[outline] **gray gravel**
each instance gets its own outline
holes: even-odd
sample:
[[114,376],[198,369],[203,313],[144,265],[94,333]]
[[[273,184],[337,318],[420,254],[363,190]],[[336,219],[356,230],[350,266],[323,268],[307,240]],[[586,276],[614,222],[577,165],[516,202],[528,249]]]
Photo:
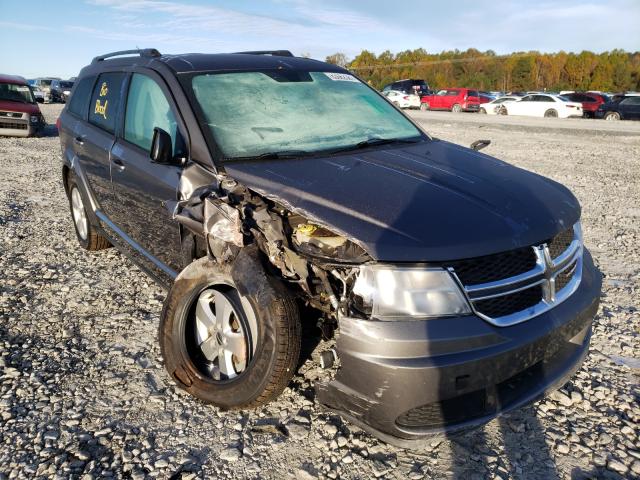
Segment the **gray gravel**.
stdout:
[[[434,441],[422,452],[408,452],[382,444],[355,427],[322,410],[314,401],[313,382],[322,375],[315,351],[280,398],[262,409],[228,413],[201,403],[176,389],[162,368],[156,330],[164,292],[114,249],[88,254],[77,246],[60,178],[59,141],[50,127],[48,137],[29,139],[0,138],[0,353],[0,480],[7,478],[300,478],[458,478],[463,479],[640,478],[639,401],[640,265],[640,135],[628,124],[618,131],[588,127],[552,128],[563,123],[521,122],[511,119],[483,119],[478,116],[418,112],[414,115],[436,136],[466,145],[481,137],[494,140],[486,152],[504,160],[551,177],[570,187],[583,204],[583,227],[587,243],[605,276],[602,306],[596,320],[590,356],[575,378],[556,394],[465,435]],[[42,112],[53,124],[61,106],[45,105]]]

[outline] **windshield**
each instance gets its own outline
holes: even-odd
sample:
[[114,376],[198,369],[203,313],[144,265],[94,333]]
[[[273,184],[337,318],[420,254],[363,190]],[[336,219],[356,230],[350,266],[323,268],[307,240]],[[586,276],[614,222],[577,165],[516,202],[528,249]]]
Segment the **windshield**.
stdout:
[[60,87],[63,88],[70,89],[73,87],[74,83],[75,82],[69,81],[62,81],[58,83],[60,83]]
[[30,87],[26,85],[17,84],[9,83],[0,83],[0,100],[21,102],[22,103],[35,103]]
[[367,86],[351,75],[341,73],[284,71],[201,74],[192,77],[192,89],[204,115],[204,121],[227,159],[256,156],[277,152],[297,151],[301,154],[348,147],[376,139],[405,139],[422,137],[422,133],[390,104]]

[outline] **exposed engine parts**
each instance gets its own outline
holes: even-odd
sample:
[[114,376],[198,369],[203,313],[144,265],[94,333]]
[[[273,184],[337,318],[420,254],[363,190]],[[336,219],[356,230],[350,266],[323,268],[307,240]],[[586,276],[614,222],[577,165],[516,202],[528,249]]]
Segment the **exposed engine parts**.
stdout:
[[366,252],[357,244],[315,222],[302,212],[292,212],[270,199],[266,199],[220,174],[218,184],[207,188],[195,190],[188,199],[172,204],[173,217],[185,228],[203,240],[210,258],[222,263],[233,261],[242,247],[255,243],[275,272],[287,282],[296,286],[300,295],[309,305],[322,311],[327,319],[336,320],[340,315],[349,313],[351,309],[349,296],[358,271],[357,265],[371,260]]

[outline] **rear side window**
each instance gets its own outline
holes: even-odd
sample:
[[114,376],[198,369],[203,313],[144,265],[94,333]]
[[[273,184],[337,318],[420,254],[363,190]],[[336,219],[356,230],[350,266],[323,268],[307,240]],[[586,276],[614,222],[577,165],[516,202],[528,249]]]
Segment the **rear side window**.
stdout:
[[123,73],[104,73],[99,76],[93,91],[89,111],[89,122],[111,133],[114,133],[117,119],[118,107],[121,95],[121,87],[126,74]]
[[153,79],[141,74],[133,74],[129,88],[125,118],[124,139],[150,152],[154,128],[159,127],[171,135],[175,155],[179,149],[176,120],[169,103],[161,88]]
[[95,81],[95,77],[91,76],[92,77],[86,77],[81,80],[76,87],[69,101],[68,107],[68,111],[82,118],[86,112],[91,94],[91,90]]
[[478,91],[473,90],[469,90],[467,94],[468,97],[479,97]]

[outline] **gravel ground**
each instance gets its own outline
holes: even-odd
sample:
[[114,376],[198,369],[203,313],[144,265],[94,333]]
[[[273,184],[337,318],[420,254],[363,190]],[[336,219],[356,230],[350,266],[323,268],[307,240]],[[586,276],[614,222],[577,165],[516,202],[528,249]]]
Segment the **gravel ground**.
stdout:
[[[325,373],[318,368],[317,351],[308,359],[280,399],[254,411],[224,412],[201,403],[176,389],[162,367],[156,334],[164,292],[114,248],[90,255],[77,246],[60,177],[59,142],[52,127],[45,138],[24,139],[0,138],[0,354],[0,478],[146,478],[390,478],[531,479],[570,478],[640,478],[639,340],[640,276],[640,127],[626,123],[617,131],[594,122],[577,120],[573,129],[555,118],[544,122],[430,112],[413,114],[433,135],[465,145],[484,137],[494,142],[484,151],[504,160],[551,177],[572,189],[583,205],[583,225],[586,241],[605,276],[601,310],[596,318],[591,352],[582,369],[560,392],[465,435],[434,441],[425,451],[407,452],[381,443],[332,414],[325,413],[314,401],[313,382]],[[61,106],[45,105],[42,112],[53,124]]]

